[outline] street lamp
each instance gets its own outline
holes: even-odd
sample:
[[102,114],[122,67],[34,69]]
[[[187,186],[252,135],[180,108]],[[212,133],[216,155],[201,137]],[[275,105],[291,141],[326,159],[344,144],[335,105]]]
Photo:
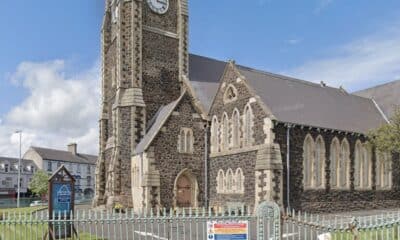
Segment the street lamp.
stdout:
[[17,208],[21,207],[20,206],[20,192],[21,174],[21,154],[22,136],[22,130],[19,130],[14,133],[19,134],[19,153],[18,170],[18,180],[17,197]]

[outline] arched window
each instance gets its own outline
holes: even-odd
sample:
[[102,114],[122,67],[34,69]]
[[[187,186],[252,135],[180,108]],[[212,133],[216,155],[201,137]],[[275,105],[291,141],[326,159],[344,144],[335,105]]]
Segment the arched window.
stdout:
[[244,113],[244,117],[243,132],[244,144],[245,146],[249,146],[252,145],[253,139],[253,115],[252,110],[250,105],[248,104],[245,108]]
[[218,152],[219,150],[219,125],[218,118],[215,116],[214,116],[212,121],[211,130],[211,152]]
[[339,183],[340,173],[340,144],[338,139],[336,138],[334,138],[331,144],[330,149],[330,165],[331,163],[330,173],[331,181],[330,179],[331,186],[332,188],[336,188],[339,186],[338,181]]
[[355,153],[355,162],[354,171],[355,175],[354,177],[355,179],[354,184],[356,188],[367,189],[371,187],[372,171],[371,165],[372,166],[371,150],[368,144],[362,144],[359,140],[356,142]]
[[364,189],[369,188],[371,187],[372,179],[372,163],[371,148],[366,144],[364,144],[363,149],[363,158],[361,172],[362,170],[362,176],[361,180],[362,182],[362,186]]
[[314,157],[314,142],[310,134],[306,136],[303,146],[303,182],[305,187],[308,188],[312,187],[312,174],[314,166],[313,167]]
[[340,162],[338,165],[338,176],[339,180],[338,183],[340,188],[347,188],[349,187],[350,177],[350,148],[347,139],[343,139],[341,146],[340,158]]
[[244,193],[244,179],[243,172],[241,168],[238,168],[236,171],[235,176],[236,174],[236,192],[239,193]]
[[359,140],[356,142],[355,149],[355,153],[354,172],[354,185],[356,188],[360,188],[362,186],[361,184],[361,180],[362,172],[361,174],[362,165],[363,151],[363,147],[360,141]]
[[324,141],[321,135],[317,137],[315,155],[313,165],[313,177],[314,181],[312,185],[317,188],[323,188],[325,184],[325,146]]
[[223,193],[225,188],[224,184],[225,180],[225,175],[223,170],[219,170],[218,172],[217,181],[217,193]]
[[178,141],[178,151],[181,153],[192,153],[193,151],[193,146],[194,140],[193,133],[192,129],[188,128],[182,128],[179,135]]
[[226,192],[231,193],[233,192],[234,180],[233,172],[232,169],[229,168],[226,175]]
[[236,108],[233,113],[232,120],[232,146],[233,148],[237,148],[240,147],[240,115],[238,110]]
[[228,150],[229,146],[229,121],[228,117],[226,113],[224,113],[222,121],[222,149],[224,150]]
[[377,184],[376,184],[378,189],[390,189],[392,185],[392,161],[391,154],[386,152],[387,153],[382,153],[377,151],[376,155],[377,163],[377,168],[376,173],[377,177],[376,178]]

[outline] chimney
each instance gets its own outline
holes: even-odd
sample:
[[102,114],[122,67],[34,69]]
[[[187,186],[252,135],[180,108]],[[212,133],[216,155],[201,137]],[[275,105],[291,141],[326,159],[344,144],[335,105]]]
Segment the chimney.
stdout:
[[77,145],[76,143],[72,143],[68,145],[68,151],[72,153],[73,155],[77,155]]

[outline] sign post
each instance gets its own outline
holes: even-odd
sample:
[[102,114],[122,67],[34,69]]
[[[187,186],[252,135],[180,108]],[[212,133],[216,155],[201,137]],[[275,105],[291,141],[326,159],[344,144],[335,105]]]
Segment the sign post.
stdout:
[[63,239],[72,237],[73,234],[77,236],[77,233],[75,229],[73,224],[70,220],[73,218],[74,208],[74,186],[75,180],[74,178],[63,165],[50,177],[49,182],[49,228],[48,235],[50,240]]

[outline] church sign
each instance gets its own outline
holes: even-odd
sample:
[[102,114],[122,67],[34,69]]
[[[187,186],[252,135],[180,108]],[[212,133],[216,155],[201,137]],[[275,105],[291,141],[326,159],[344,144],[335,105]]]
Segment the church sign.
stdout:
[[207,230],[208,240],[248,240],[248,225],[249,225],[248,221],[230,222],[217,222],[213,221],[215,222],[208,222],[207,225]]
[[69,173],[65,166],[62,166],[50,177],[49,182],[49,230],[48,235],[50,240],[59,239],[70,238],[75,231],[74,226],[67,220],[71,220],[74,209],[74,186],[75,180],[73,176]]

